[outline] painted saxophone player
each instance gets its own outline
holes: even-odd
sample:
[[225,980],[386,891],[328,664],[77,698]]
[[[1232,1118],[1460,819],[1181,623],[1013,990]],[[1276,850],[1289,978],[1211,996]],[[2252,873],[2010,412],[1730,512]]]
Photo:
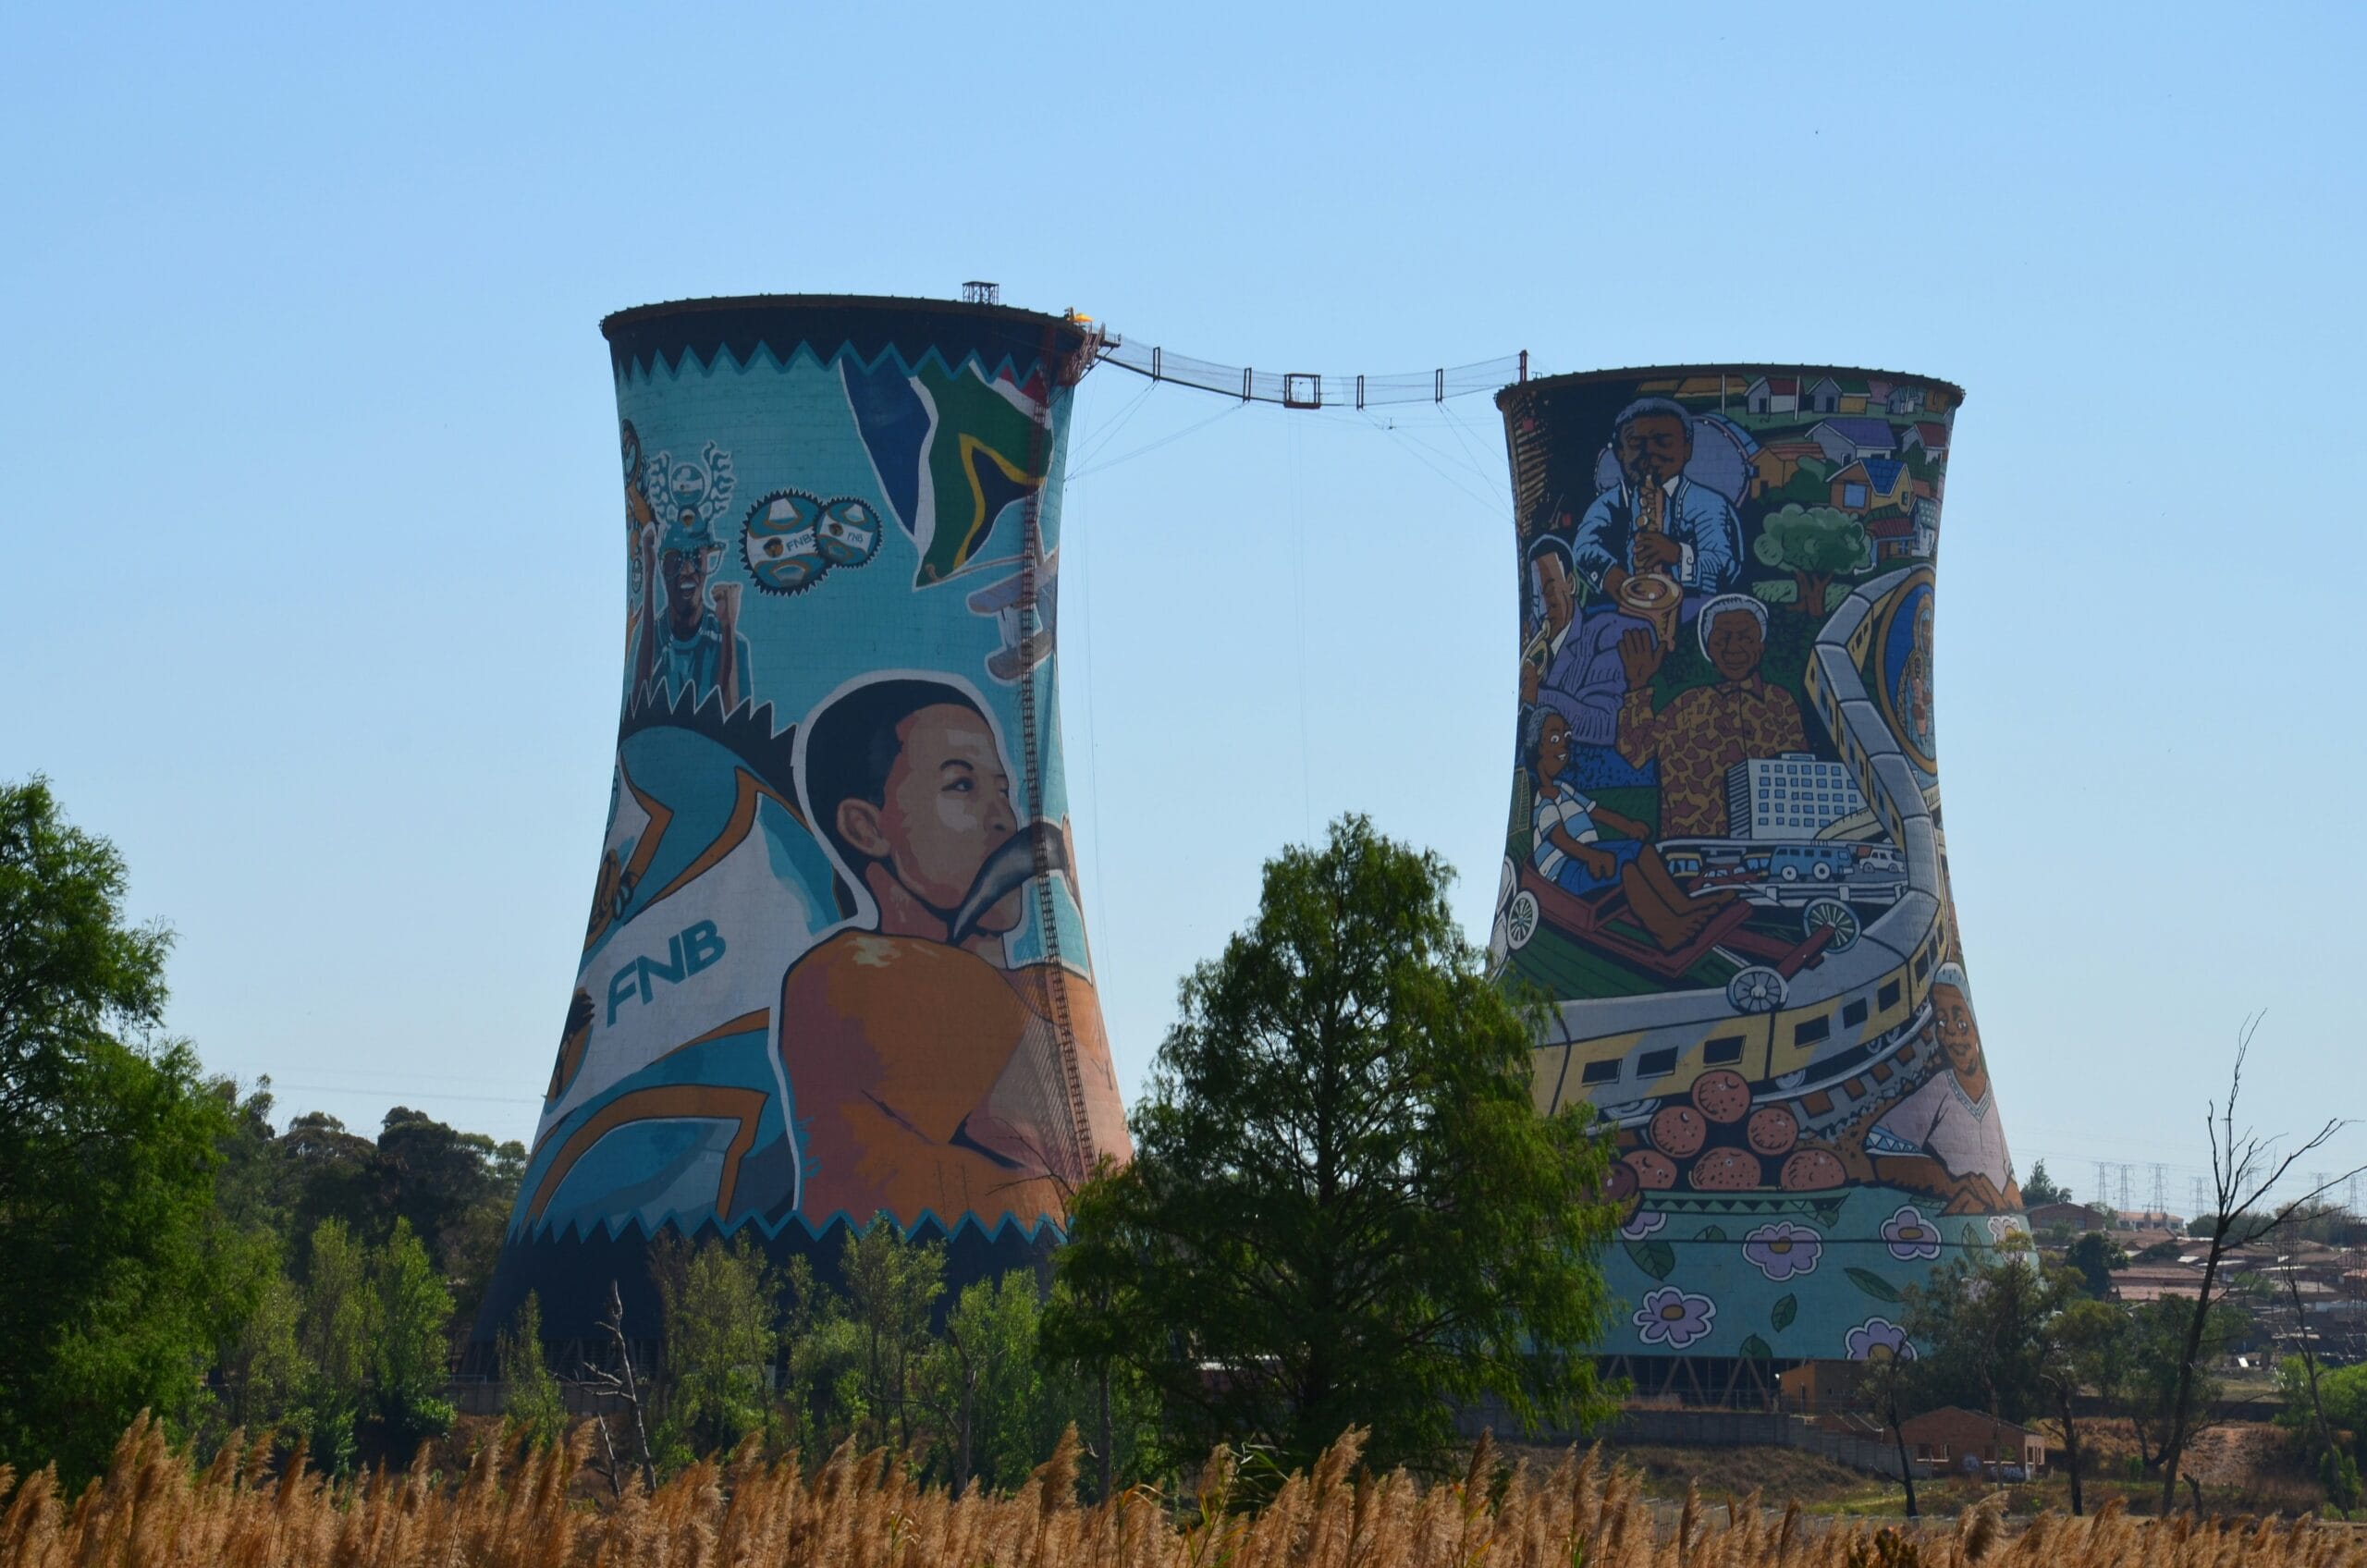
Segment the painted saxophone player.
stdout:
[[1576,375],[1520,384],[1501,393],[1514,471],[1523,601],[1518,743],[1491,954],[1504,985],[1542,990],[1557,1006],[1535,1056],[1540,1106],[1588,1100],[1614,1129],[1623,1232],[1611,1267],[1630,1308],[1604,1346],[1647,1389],[1709,1376],[1762,1386],[1782,1363],[1897,1349],[1900,1294],[1953,1250],[1996,1244],[2017,1226],[2019,1203],[1948,896],[1932,697],[1932,602],[1939,520],[1957,389],[1939,381],[1865,372],[1711,367]]
[[590,1331],[617,1285],[639,1333],[656,1306],[643,1249],[656,1236],[723,1234],[835,1268],[847,1231],[880,1222],[946,1242],[953,1283],[1038,1263],[1066,1225],[1068,1195],[1101,1158],[1125,1159],[1129,1146],[1085,937],[1059,746],[1055,615],[1066,414],[1089,351],[1078,323],[1014,310],[921,300],[768,296],[650,307],[608,319],[625,486],[626,668],[607,828],[544,1113],[477,1335],[488,1341],[533,1288],[555,1337]]

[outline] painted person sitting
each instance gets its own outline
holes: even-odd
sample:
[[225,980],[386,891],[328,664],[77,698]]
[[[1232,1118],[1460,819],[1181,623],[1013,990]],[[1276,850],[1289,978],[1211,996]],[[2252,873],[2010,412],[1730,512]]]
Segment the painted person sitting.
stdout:
[[950,1229],[971,1213],[988,1225],[1008,1211],[1024,1226],[1064,1213],[1063,1189],[1085,1176],[1068,1093],[1052,986],[1063,987],[1095,1153],[1127,1153],[1117,1086],[1090,982],[1047,962],[1011,967],[1005,939],[1025,921],[1024,888],[1040,870],[1067,871],[1066,839],[1051,823],[1020,824],[997,731],[974,695],[947,680],[893,676],[838,693],[808,720],[798,767],[807,817],[828,849],[858,906],[853,922],[801,956],[783,977],[779,1019],[779,1049],[802,1128],[800,1211],[817,1227],[840,1213],[861,1220],[885,1209],[908,1228],[932,1214]]
[[1642,823],[1604,807],[1561,778],[1570,761],[1569,724],[1557,711],[1542,707],[1530,710],[1524,744],[1533,780],[1531,863],[1536,871],[1567,893],[1583,896],[1616,886],[1623,893],[1631,911],[1663,951],[1677,949],[1697,936],[1713,912],[1736,897],[1733,889],[1722,889],[1697,900],[1674,881]]

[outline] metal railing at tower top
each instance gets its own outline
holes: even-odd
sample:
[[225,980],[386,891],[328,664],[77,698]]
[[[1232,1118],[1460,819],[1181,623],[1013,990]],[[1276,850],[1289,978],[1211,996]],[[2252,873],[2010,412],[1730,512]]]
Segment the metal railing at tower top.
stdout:
[[1098,340],[1095,358],[1152,379],[1235,398],[1244,402],[1266,402],[1294,409],[1350,408],[1443,401],[1477,393],[1492,393],[1510,383],[1527,379],[1527,351],[1478,362],[1410,373],[1374,375],[1264,371],[1195,359],[1108,335]]

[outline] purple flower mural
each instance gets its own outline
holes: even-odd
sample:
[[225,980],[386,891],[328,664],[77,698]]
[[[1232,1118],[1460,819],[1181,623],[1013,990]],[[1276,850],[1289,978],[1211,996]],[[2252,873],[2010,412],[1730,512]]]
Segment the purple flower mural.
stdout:
[[1813,1229],[1781,1219],[1748,1232],[1745,1238],[1742,1256],[1768,1280],[1779,1282],[1814,1271],[1821,1254],[1821,1239]]
[[1903,1205],[1880,1227],[1880,1233],[1893,1257],[1904,1261],[1938,1258],[1940,1252],[1940,1236],[1935,1227],[1913,1205]]
[[1619,1228],[1622,1238],[1630,1241],[1640,1241],[1662,1230],[1666,1222],[1666,1215],[1647,1211],[1639,1210]]
[[1645,1296],[1643,1305],[1631,1316],[1643,1342],[1680,1351],[1711,1333],[1717,1310],[1711,1298],[1685,1292],[1675,1286],[1654,1289]]
[[1847,1332],[1845,1342],[1848,1359],[1858,1361],[1870,1360],[1880,1354],[1908,1360],[1917,1359],[1917,1352],[1901,1327],[1881,1317],[1873,1317]]

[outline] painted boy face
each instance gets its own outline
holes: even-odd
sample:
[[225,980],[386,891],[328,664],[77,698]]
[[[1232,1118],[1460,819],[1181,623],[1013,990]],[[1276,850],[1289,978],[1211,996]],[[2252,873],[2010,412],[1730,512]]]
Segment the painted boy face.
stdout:
[[1617,433],[1617,454],[1622,472],[1632,484],[1663,484],[1680,475],[1690,455],[1692,446],[1687,421],[1671,414],[1645,414],[1632,420]]
[[1730,611],[1719,615],[1710,629],[1705,642],[1710,659],[1721,677],[1729,681],[1743,680],[1758,669],[1762,655],[1764,638],[1755,615]]
[[1569,761],[1570,740],[1567,723],[1557,714],[1547,717],[1542,722],[1537,750],[1536,764],[1541,781],[1554,778],[1565,769]]
[[[886,779],[881,805],[852,800],[840,807],[841,828],[858,848],[883,860],[893,876],[932,909],[950,912],[963,903],[986,859],[1014,835],[1017,826],[1007,774],[987,721],[968,707],[945,703],[918,710],[897,728],[901,749]],[[1015,889],[987,911],[977,926],[988,932],[1007,932],[1020,924],[1022,891]]]

